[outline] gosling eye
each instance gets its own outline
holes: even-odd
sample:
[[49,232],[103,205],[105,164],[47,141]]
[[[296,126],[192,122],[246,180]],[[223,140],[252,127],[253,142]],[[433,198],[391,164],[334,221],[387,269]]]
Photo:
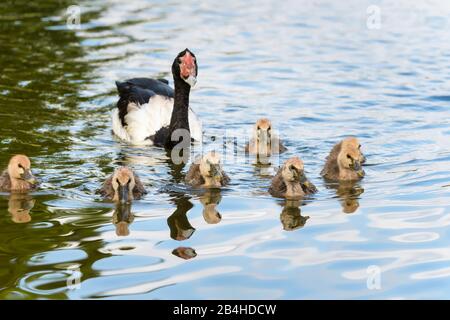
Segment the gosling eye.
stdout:
[[23,164],[18,164],[18,167],[23,169],[25,168],[21,165]]
[[119,179],[116,179],[116,183],[120,185],[120,183]]
[[347,153],[347,158],[350,159],[352,159],[352,157],[348,154]]
[[127,184],[130,184],[131,180],[131,178],[129,178],[127,182]]
[[289,169],[291,170],[295,170],[295,167],[292,165],[290,165]]
[[361,145],[359,145],[358,148],[359,150],[361,147]]

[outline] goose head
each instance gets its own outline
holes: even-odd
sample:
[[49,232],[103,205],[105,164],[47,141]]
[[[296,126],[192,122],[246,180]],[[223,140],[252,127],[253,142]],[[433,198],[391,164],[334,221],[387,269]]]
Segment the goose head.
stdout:
[[338,155],[337,159],[338,165],[340,170],[350,170],[356,172],[359,177],[364,177],[364,172],[360,164],[365,161],[365,159],[361,151],[361,145],[358,140],[358,139],[354,137],[350,137],[343,140],[341,145],[341,149]]
[[205,186],[216,187],[220,187],[223,178],[220,153],[215,152],[209,152],[202,157],[199,167],[200,173],[205,181]]
[[187,83],[191,87],[195,86],[197,80],[197,76],[198,70],[197,61],[195,56],[190,50],[186,48],[186,49],[179,53],[175,59],[172,66],[172,73],[174,77],[175,82],[180,79]]
[[31,168],[31,164],[30,160],[27,156],[23,155],[14,155],[10,160],[8,166],[8,173],[11,179],[20,180],[26,181],[31,184],[36,184],[37,181],[32,173]]
[[115,170],[112,179],[112,185],[114,192],[113,201],[121,202],[122,203],[126,203],[133,200],[133,190],[135,186],[135,180],[133,172],[129,168],[125,167],[120,167]]

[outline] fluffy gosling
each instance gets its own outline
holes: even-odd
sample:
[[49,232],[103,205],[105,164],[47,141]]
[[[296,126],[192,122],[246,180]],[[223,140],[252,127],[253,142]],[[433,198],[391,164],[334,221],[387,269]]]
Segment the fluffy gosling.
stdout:
[[250,154],[254,154],[262,156],[269,156],[273,154],[281,153],[287,150],[283,145],[278,137],[273,133],[271,121],[266,118],[258,119],[254,127],[252,139],[247,144],[245,148],[245,152]]
[[300,199],[307,195],[317,192],[317,188],[307,179],[304,173],[304,165],[302,160],[296,156],[292,158],[288,159],[278,171],[272,180],[269,190],[270,194],[275,197],[290,199]]
[[365,173],[361,166],[361,163],[365,162],[365,158],[361,151],[361,145],[356,137],[349,137],[336,144],[332,149],[330,153],[327,157],[325,165],[321,173],[323,177],[330,180],[347,181],[354,181],[362,179],[364,177]]
[[185,178],[185,183],[193,187],[200,188],[219,188],[224,186],[228,184],[230,180],[227,174],[222,170],[220,155],[216,152],[209,152],[202,157],[200,161],[195,161],[191,166]]
[[38,183],[31,170],[31,163],[29,158],[25,155],[14,155],[10,160],[7,169],[4,170],[0,177],[0,190],[3,191],[24,192],[36,189],[38,184]]
[[132,170],[127,167],[120,167],[115,170],[113,174],[108,177],[100,190],[100,194],[104,197],[115,202],[125,203],[130,202],[133,200],[137,200],[147,193],[142,183],[139,178]]

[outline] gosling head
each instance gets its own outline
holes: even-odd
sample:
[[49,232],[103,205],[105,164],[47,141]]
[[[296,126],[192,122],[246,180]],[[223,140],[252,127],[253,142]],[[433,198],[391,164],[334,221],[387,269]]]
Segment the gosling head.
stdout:
[[31,164],[30,160],[27,156],[23,155],[14,155],[10,160],[8,166],[8,173],[11,179],[20,180],[26,181],[31,184],[35,184],[38,182],[34,176],[31,171]]
[[112,179],[112,185],[114,192],[113,201],[117,201],[123,203],[129,202],[133,200],[133,190],[135,186],[135,180],[133,172],[129,168],[125,167],[120,167],[115,170]]
[[340,169],[355,171],[359,177],[364,177],[364,172],[361,166],[361,161],[364,161],[364,157],[361,152],[361,145],[358,140],[358,139],[354,137],[350,137],[343,140],[341,145],[341,149],[337,159],[338,163]]
[[269,145],[271,141],[272,130],[272,126],[270,120],[266,118],[260,118],[262,119],[257,120],[255,127],[256,133],[256,139],[259,144],[265,145]]
[[301,184],[307,183],[307,179],[304,173],[304,165],[303,161],[299,158],[298,157],[294,157],[289,159],[284,163],[284,164],[282,168],[282,176],[285,183],[293,183],[297,182]]
[[187,83],[191,87],[195,86],[197,80],[197,76],[198,70],[197,61],[195,56],[190,50],[186,48],[186,49],[179,53],[175,59],[172,66],[172,73],[174,77],[175,82],[180,79]]

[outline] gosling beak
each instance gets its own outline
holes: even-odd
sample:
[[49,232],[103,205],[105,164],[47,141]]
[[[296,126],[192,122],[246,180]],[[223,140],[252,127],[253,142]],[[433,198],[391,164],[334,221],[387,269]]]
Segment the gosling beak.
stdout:
[[360,161],[356,160],[354,160],[353,163],[353,169],[356,171],[361,171],[361,165]]
[[216,179],[216,180],[220,180],[222,177],[222,173],[219,166],[215,165],[212,165],[211,168],[211,173],[212,177]]
[[366,157],[361,153],[360,163],[362,164],[366,162]]
[[268,144],[269,139],[269,135],[267,131],[261,131],[260,138],[260,142],[265,145]]
[[128,185],[122,186],[123,185],[119,185],[118,190],[119,197],[119,201],[122,203],[127,203],[129,199],[129,190]]
[[357,173],[359,177],[363,177],[364,176],[364,172],[361,165],[360,161],[356,160],[355,159],[350,167],[352,169]]
[[30,169],[25,169],[23,174],[21,174],[21,179],[22,179],[32,184],[35,184],[37,181],[32,173]]
[[301,171],[299,175],[299,181],[301,184],[305,184],[309,183],[304,173],[304,171]]

